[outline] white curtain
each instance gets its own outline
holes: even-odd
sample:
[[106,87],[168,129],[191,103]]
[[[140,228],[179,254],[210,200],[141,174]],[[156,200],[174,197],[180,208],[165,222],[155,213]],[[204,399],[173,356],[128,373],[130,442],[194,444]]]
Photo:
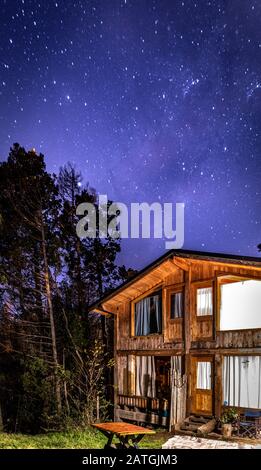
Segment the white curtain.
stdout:
[[156,377],[155,364],[155,360],[154,356],[136,356],[136,395],[146,397],[152,397],[150,398],[156,397]]
[[213,309],[212,291],[212,287],[208,287],[210,288],[203,288],[197,289],[197,316],[201,316],[212,315]]
[[138,336],[144,336],[149,334],[150,330],[150,297],[148,298],[143,299],[135,304],[135,335]]
[[252,408],[261,409],[261,356],[225,356],[223,364],[223,396],[224,404],[230,406],[236,406],[246,408]]
[[169,425],[169,431],[171,431],[173,426],[178,423],[183,421],[185,417],[186,413],[186,376],[182,374],[182,369],[181,356],[171,356],[170,384],[171,390],[170,416]]
[[211,390],[211,362],[206,362],[200,361],[198,362],[197,363],[197,386],[196,384],[197,389],[200,389]]
[[183,292],[178,292],[174,294],[172,294],[171,299],[171,317],[172,319],[177,318],[182,318],[183,316]]
[[145,336],[151,333],[161,333],[162,326],[161,323],[161,306],[160,302],[161,298],[160,295],[153,295],[155,296],[150,296],[141,300],[135,304],[135,336]]

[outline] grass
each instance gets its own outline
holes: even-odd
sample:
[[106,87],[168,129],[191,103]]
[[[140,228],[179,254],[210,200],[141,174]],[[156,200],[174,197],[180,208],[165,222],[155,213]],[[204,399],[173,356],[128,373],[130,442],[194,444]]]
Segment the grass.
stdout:
[[[16,434],[0,433],[0,449],[62,449],[66,448],[73,449],[96,449],[103,448],[106,442],[106,438],[98,431],[88,427],[85,431],[80,430],[34,435]],[[168,436],[166,432],[158,432],[154,435],[145,436],[140,443],[140,448],[154,449],[161,448],[162,444],[167,440]]]

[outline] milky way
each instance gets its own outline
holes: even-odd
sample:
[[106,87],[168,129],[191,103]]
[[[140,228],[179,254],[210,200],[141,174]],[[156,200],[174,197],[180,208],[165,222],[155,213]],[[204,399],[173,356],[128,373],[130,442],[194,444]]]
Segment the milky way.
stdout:
[[[16,142],[45,154],[48,170],[57,173],[60,166],[70,160],[81,170],[85,181],[114,200],[124,202],[185,202],[185,248],[257,255],[256,245],[261,242],[260,214],[261,148],[260,132],[261,116],[261,2],[246,0],[217,1],[145,0],[62,1],[0,0],[1,12],[0,37],[0,156],[5,159],[12,143]],[[124,242],[120,261],[138,268],[165,252],[165,245],[163,240],[131,240]]]

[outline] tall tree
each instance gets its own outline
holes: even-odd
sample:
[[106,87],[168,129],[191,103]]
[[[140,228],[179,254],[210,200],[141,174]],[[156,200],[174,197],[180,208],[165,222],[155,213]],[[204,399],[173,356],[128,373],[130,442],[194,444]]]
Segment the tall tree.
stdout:
[[[1,198],[1,213],[4,220],[4,234],[2,232],[1,257],[2,262],[1,269],[6,282],[3,286],[6,296],[13,307],[14,313],[23,323],[23,329],[30,327],[31,331],[23,333],[27,342],[31,337],[30,346],[27,352],[36,356],[41,352],[49,359],[47,344],[51,343],[51,361],[54,372],[55,393],[57,412],[61,413],[61,393],[59,379],[59,366],[51,283],[50,279],[51,271],[55,266],[57,261],[57,237],[53,227],[58,216],[59,202],[57,187],[54,180],[46,171],[43,156],[37,154],[33,151],[27,152],[16,143],[10,152],[7,162],[3,162],[0,167],[0,179],[2,187]],[[32,338],[39,338],[39,345],[46,344],[40,352],[37,343]],[[36,335],[31,323],[39,324],[38,334]],[[51,335],[47,333],[49,328],[44,326],[48,317]],[[45,342],[46,335],[50,336]]]

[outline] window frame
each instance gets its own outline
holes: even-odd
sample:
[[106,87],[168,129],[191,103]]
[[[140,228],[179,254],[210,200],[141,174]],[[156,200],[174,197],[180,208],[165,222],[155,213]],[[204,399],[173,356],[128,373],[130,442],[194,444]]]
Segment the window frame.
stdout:
[[[196,378],[195,389],[198,391],[204,391],[202,392],[208,391],[212,391],[213,389],[213,362],[214,361],[205,359],[205,360],[196,361]],[[203,388],[197,387],[198,378],[199,364],[210,364],[209,372],[210,371],[209,377],[210,387],[207,387]]]
[[[161,284],[147,291],[143,294],[131,301],[131,321],[130,336],[133,338],[147,338],[153,336],[159,336],[163,335],[164,324],[163,305],[163,293],[162,282]],[[135,332],[135,305],[140,301],[148,297],[150,297],[154,295],[152,294],[157,294],[159,291],[161,295],[161,332],[159,333],[151,333],[147,335],[136,335]]]
[[[214,284],[213,280],[207,280],[205,281],[200,281],[195,283],[194,286],[195,306],[195,315],[196,321],[203,321],[214,320],[215,314],[214,316],[215,308],[215,297]],[[210,315],[197,315],[197,292],[199,289],[203,289],[206,288],[211,288],[212,290],[212,314]]]
[[[167,290],[166,308],[167,314],[167,322],[169,322],[173,324],[177,323],[181,323],[184,321],[185,313],[185,284],[183,283],[175,286],[173,286]],[[183,295],[183,313],[182,317],[172,318],[171,317],[171,297],[173,294],[177,294],[178,293],[182,293]]]

